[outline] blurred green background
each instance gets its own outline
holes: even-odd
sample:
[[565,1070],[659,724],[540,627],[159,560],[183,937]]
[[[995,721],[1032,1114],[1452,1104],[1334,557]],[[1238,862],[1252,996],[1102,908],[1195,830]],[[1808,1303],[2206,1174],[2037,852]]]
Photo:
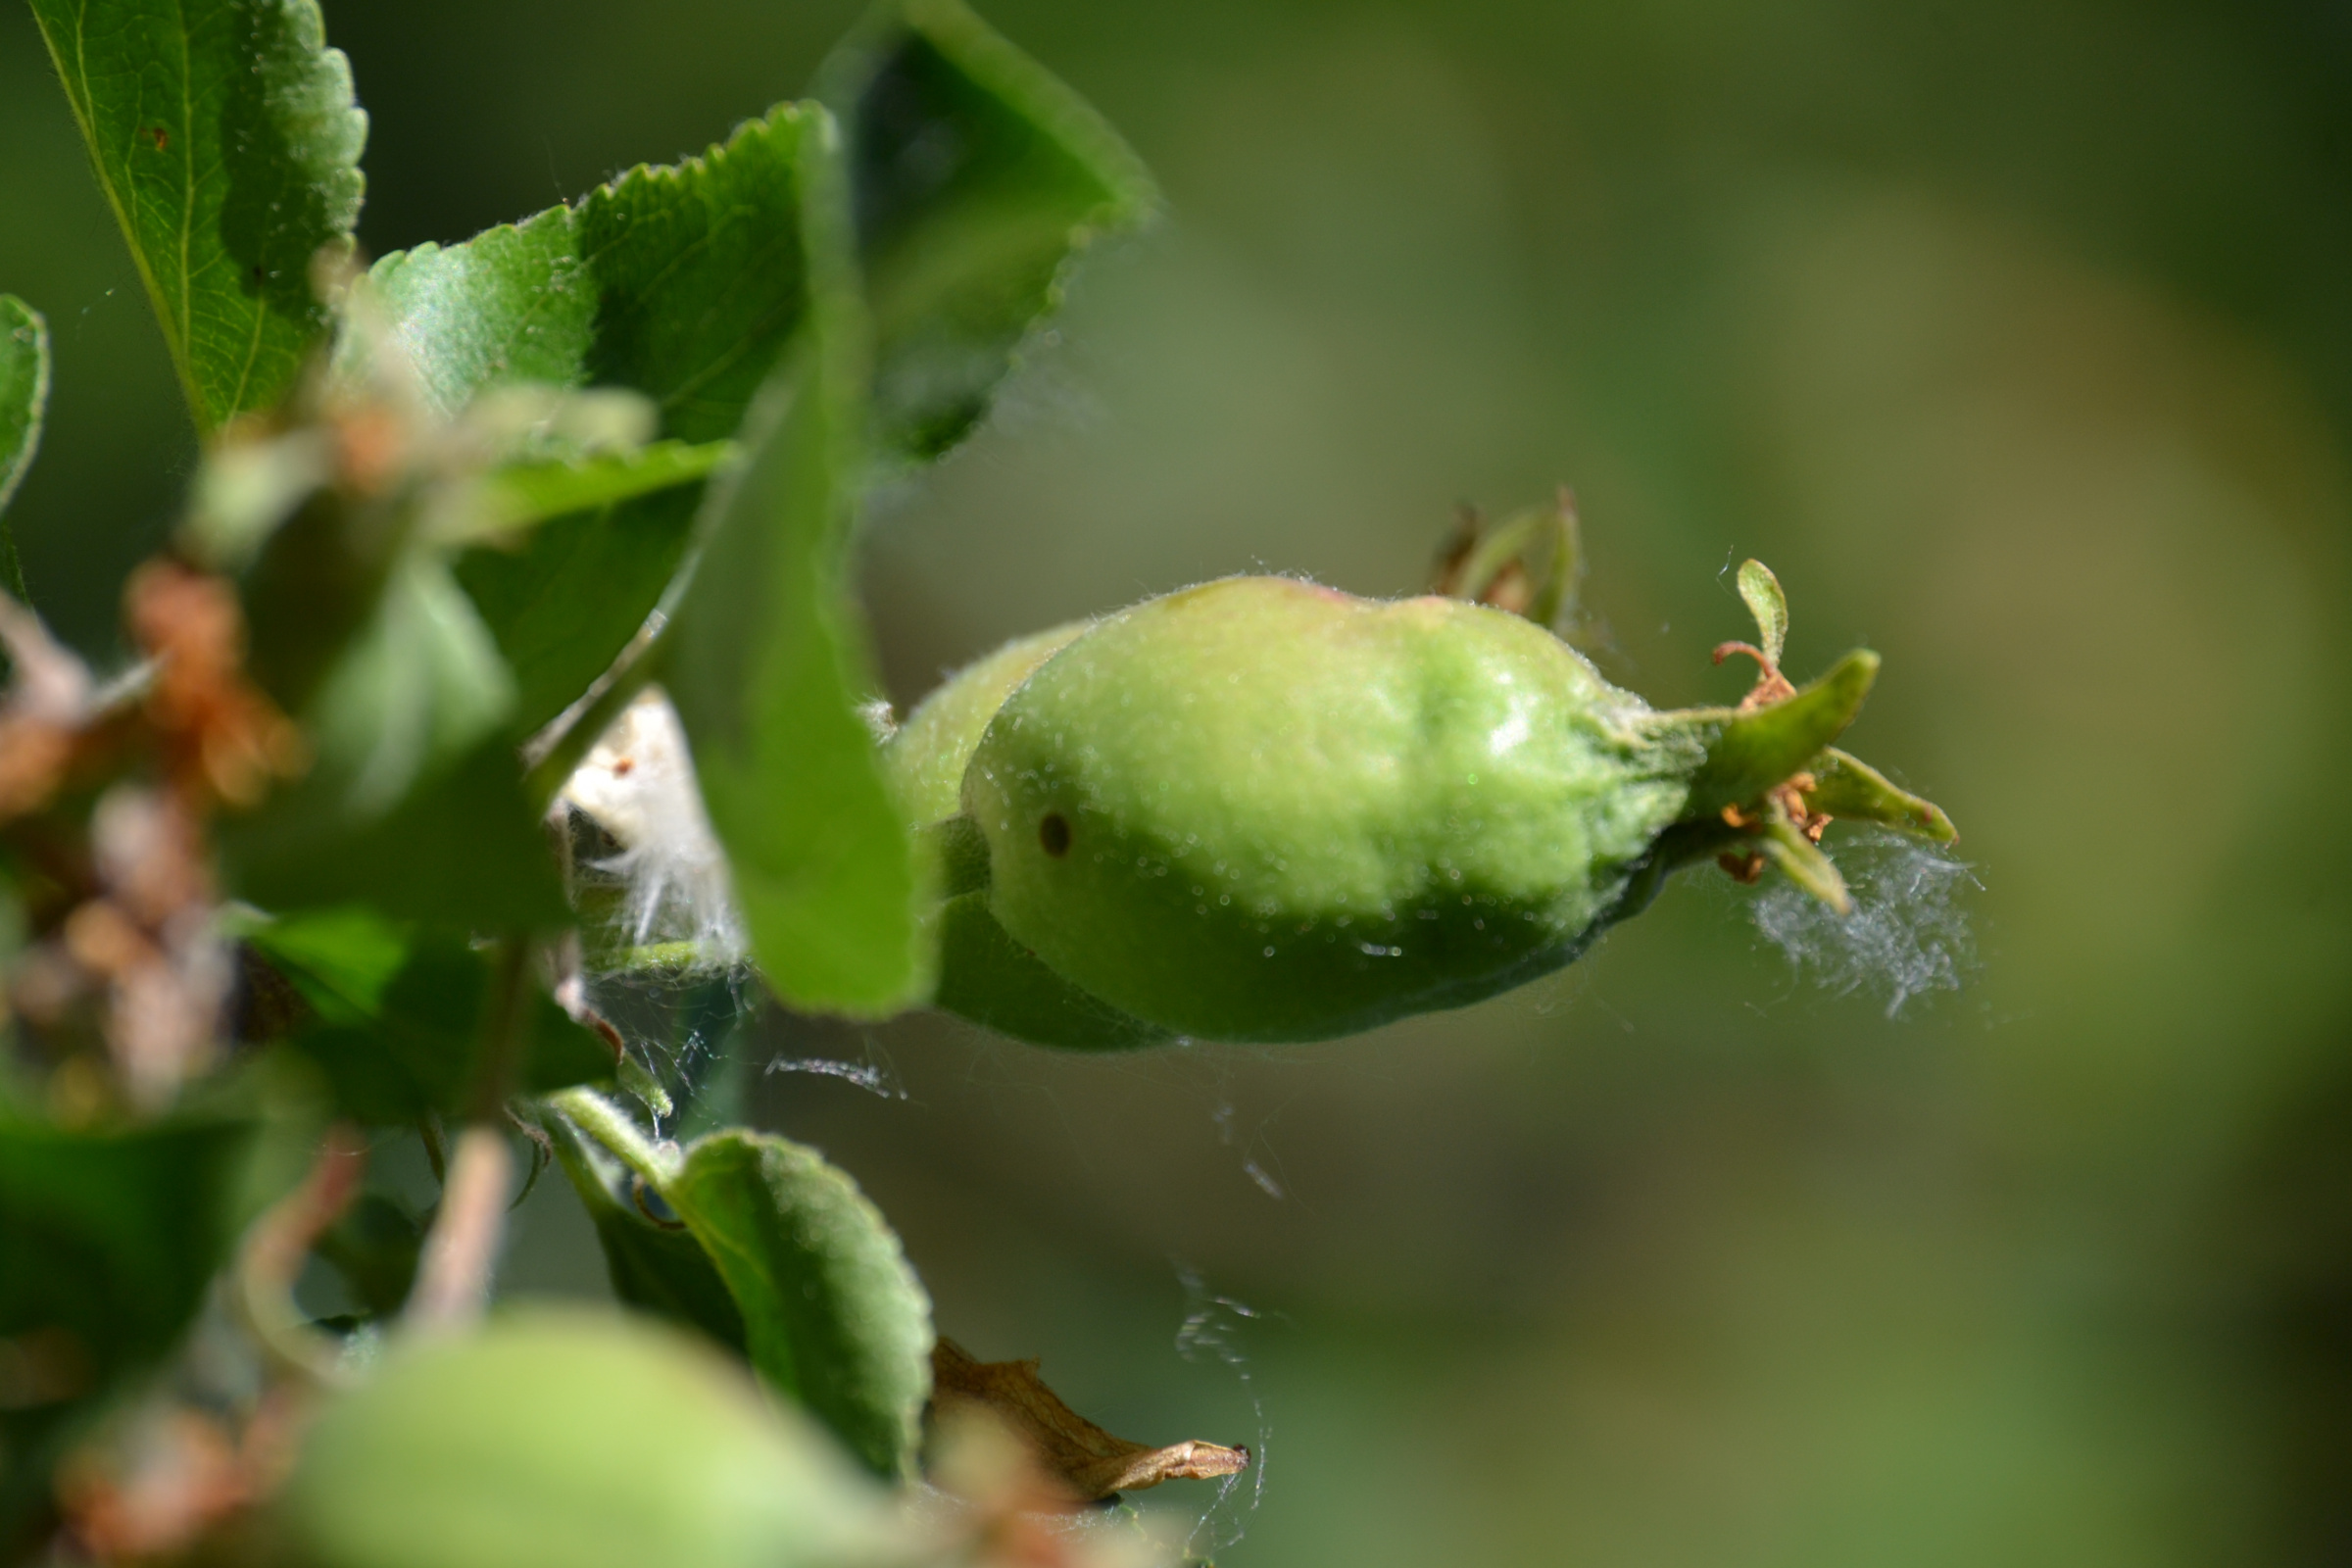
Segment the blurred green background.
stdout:
[[[1965,832],[1968,983],[1889,1007],[1884,966],[1817,947],[1803,968],[1757,929],[1754,893],[1695,874],[1563,976],[1478,1008],[1318,1049],[1059,1058],[926,1017],[872,1031],[771,1017],[744,1046],[760,1120],[821,1144],[902,1226],[947,1330],[986,1357],[1036,1354],[1070,1400],[1126,1436],[1257,1443],[1264,1485],[1219,1503],[1199,1538],[1230,1564],[2310,1564],[2352,1560],[2352,861],[2338,818],[2351,756],[2352,13],[2339,0],[1871,5],[1849,0],[1340,5],[998,0],[989,17],[1096,101],[1164,180],[1170,220],[1092,267],[987,434],[920,485],[877,501],[865,564],[877,645],[902,702],[1006,635],[1234,569],[1298,570],[1367,594],[1413,590],[1458,500],[1504,512],[1573,482],[1583,500],[1602,666],[1660,704],[1728,699],[1743,687],[1705,651],[1745,628],[1726,568],[1760,555],[1790,590],[1798,674],[1866,640],[1888,662],[1853,748],[1947,806]],[[348,0],[327,10],[373,121],[363,239],[376,253],[521,217],[635,162],[691,152],[801,84],[857,6],[718,0]],[[121,573],[159,539],[193,452],[158,337],[24,11],[0,7],[0,283],[49,313],[59,367],[50,441],[13,514],[33,593],[66,635],[105,654]],[[558,1182],[521,1211],[512,1290],[601,1290],[586,1225]],[[866,1066],[889,1093],[764,1063],[812,1058]]]

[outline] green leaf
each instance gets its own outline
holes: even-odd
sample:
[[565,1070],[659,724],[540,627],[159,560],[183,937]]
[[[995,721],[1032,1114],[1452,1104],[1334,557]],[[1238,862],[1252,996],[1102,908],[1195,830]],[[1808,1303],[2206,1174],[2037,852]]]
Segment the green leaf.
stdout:
[[324,1568],[513,1568],[519,1564],[563,1564],[569,1568],[834,1568],[918,1560],[912,1543],[900,1540],[880,1490],[857,1474],[814,1425],[761,1397],[751,1381],[710,1349],[668,1329],[605,1310],[540,1307],[503,1313],[477,1335],[411,1344],[395,1351],[363,1389],[325,1407],[310,1431],[279,1509],[299,1560]]
[[[813,1152],[773,1135],[730,1128],[708,1135],[679,1152],[651,1146],[612,1102],[585,1090],[557,1096],[553,1105],[637,1175],[684,1225],[738,1307],[746,1354],[764,1379],[823,1419],[870,1468],[892,1478],[909,1473],[929,1387],[932,1335],[929,1300],[886,1220],[849,1177]],[[625,1267],[662,1266],[662,1282],[639,1290],[695,1304],[670,1310],[720,1338],[707,1308],[707,1283],[690,1258],[672,1265],[641,1248],[629,1250]],[[612,1262],[617,1282],[625,1261]]]
[[638,1206],[631,1195],[635,1175],[560,1114],[544,1117],[562,1166],[589,1213],[604,1252],[613,1293],[622,1301],[693,1328],[739,1354],[747,1353],[743,1315],[703,1245],[680,1222],[657,1223]]
[[352,820],[298,786],[252,814],[224,819],[218,835],[233,892],[254,904],[280,911],[368,901],[393,918],[432,921],[469,929],[546,929],[567,923],[568,913],[548,837],[538,812],[524,795],[513,748],[496,737],[376,819]]
[[928,988],[930,961],[917,920],[924,894],[911,840],[891,799],[875,742],[855,707],[870,687],[861,636],[844,587],[844,557],[863,470],[864,337],[852,282],[836,155],[824,136],[808,138],[803,179],[813,307],[807,331],[745,423],[745,460],[711,491],[699,563],[659,648],[659,672],[684,723],[709,815],[727,856],[759,965],[778,998],[800,1008],[876,1017],[898,1010]]
[[516,730],[531,732],[562,712],[603,674],[644,626],[681,564],[703,498],[704,486],[690,484],[651,494],[612,508],[556,517],[535,528],[518,550],[474,549],[459,557],[456,573],[491,630],[516,678]]
[[[425,246],[379,261],[369,276],[436,409],[453,416],[489,387],[518,381],[630,386],[655,399],[664,436],[695,445],[729,438],[805,315],[798,168],[811,110],[789,103],[739,128],[727,143],[672,168],[637,168],[578,202],[450,248]],[[682,489],[559,518],[538,529],[517,553],[475,551],[459,569],[517,675],[519,727],[536,728],[575,699],[642,626],[683,559],[699,497]]]
[[325,679],[303,715],[316,755],[313,786],[333,791],[336,812],[356,820],[371,820],[411,794],[420,778],[442,771],[500,730],[514,702],[512,677],[476,612],[440,562],[422,551],[411,551],[397,564],[370,616]]
[[[342,1113],[377,1125],[411,1123],[429,1110],[459,1115],[466,1109],[494,985],[490,957],[458,932],[414,929],[360,906],[249,922],[242,934],[249,945],[294,987],[317,1015],[295,1031],[290,1044],[323,1069]],[[597,1035],[577,1024],[542,991],[533,991],[520,1091],[547,1092],[612,1075],[612,1052]]]
[[974,427],[1031,327],[1056,305],[1069,265],[1098,235],[1137,226],[1153,211],[1156,194],[1139,160],[1082,99],[954,0],[918,0],[885,10],[845,43],[819,74],[819,94],[849,127],[859,256],[877,327],[876,447],[885,458],[922,462],[951,448]]
[[209,433],[241,413],[273,407],[329,330],[329,317],[315,295],[311,269],[319,250],[347,254],[364,189],[357,163],[366,138],[367,117],[353,105],[349,63],[324,45],[322,21],[314,0],[30,0],[97,171],[159,317],[199,430]]
[[15,544],[4,515],[37,450],[40,438],[51,371],[47,328],[41,316],[13,295],[0,294],[0,588],[21,602],[28,602]]
[[742,1312],[749,1358],[764,1377],[822,1418],[866,1464],[884,1475],[907,1474],[916,1448],[921,1408],[929,1394],[930,1303],[886,1220],[850,1178],[813,1152],[775,1136],[737,1129],[713,1133],[691,1146],[677,1173],[659,1184],[659,1191],[710,1256]]
[[14,1358],[9,1398],[0,1404],[0,1442],[8,1446],[8,1462],[0,1467],[0,1540],[14,1540],[19,1520],[47,1501],[46,1470],[80,1415],[127,1376],[152,1365],[170,1349],[192,1318],[236,1234],[236,1207],[254,1147],[254,1125],[240,1119],[202,1116],[125,1132],[80,1133],[14,1119],[0,1120],[0,1336]]
[[571,206],[556,208],[452,247],[427,245],[378,261],[368,275],[397,339],[417,369],[435,412],[453,417],[491,386],[509,383],[617,384],[643,391],[661,408],[662,433],[691,443],[727,438],[803,317],[798,174],[799,150],[813,111],[785,103],[738,128],[726,143],[675,166],[635,168]]
[[1788,612],[1785,594],[1774,573],[1759,561],[1749,559],[1742,563],[1737,573],[1738,591],[1757,623],[1761,648],[1768,662],[1777,667],[1783,656],[1788,624]]
[[[446,418],[461,415],[479,393],[501,383],[540,382],[568,387],[582,384],[600,292],[579,257],[576,216],[561,206],[514,225],[500,225],[457,246],[424,245],[384,256],[369,269],[368,281],[386,315],[391,335],[408,357],[432,411]],[[336,369],[344,378],[358,375],[365,343],[355,334],[338,345]]]

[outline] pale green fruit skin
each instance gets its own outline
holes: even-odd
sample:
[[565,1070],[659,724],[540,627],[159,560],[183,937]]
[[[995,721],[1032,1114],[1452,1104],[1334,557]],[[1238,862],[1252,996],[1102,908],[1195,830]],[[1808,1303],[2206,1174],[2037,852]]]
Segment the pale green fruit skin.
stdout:
[[[941,952],[934,1005],[1031,1044],[1083,1052],[1130,1050],[1166,1042],[1169,1032],[1127,1016],[1061,978],[1003,931],[990,910],[985,890],[948,898],[932,917]],[[1032,672],[1092,627],[1093,621],[1075,621],[1015,640],[956,671],[914,710],[882,750],[886,777],[901,810],[911,825],[922,827],[956,814],[964,770],[990,721],[1007,698]]]
[[1064,979],[1135,1017],[1182,1034],[1239,1042],[1323,1039],[1493,995],[1571,960],[1617,910],[1657,836],[1682,813],[1702,749],[1540,626],[1499,611],[1436,597],[1378,603],[1293,579],[1237,576],[1151,601],[1098,623],[1019,683],[988,725],[963,778],[962,804],[990,844],[990,908],[1006,932]]
[[1038,667],[1089,629],[1094,622],[1081,619],[1017,639],[957,670],[918,706],[884,747],[885,777],[905,820],[918,828],[957,813],[963,771],[985,729],[1008,695]]

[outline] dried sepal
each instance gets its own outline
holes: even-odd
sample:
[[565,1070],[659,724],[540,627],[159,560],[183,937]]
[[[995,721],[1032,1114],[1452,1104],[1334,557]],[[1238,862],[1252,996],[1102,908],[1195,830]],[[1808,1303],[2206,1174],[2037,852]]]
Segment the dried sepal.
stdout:
[[1519,513],[1489,529],[1475,508],[1460,509],[1456,529],[1440,556],[1431,577],[1432,593],[1501,609],[1552,629],[1575,614],[1584,564],[1579,522],[1573,492],[1563,485],[1553,507]]
[[930,1417],[935,1429],[945,1429],[975,1408],[995,1418],[1022,1444],[1044,1483],[1037,1507],[1048,1507],[1055,1497],[1064,1507],[1082,1505],[1171,1480],[1219,1478],[1237,1473],[1250,1464],[1249,1450],[1193,1440],[1156,1448],[1114,1437],[1071,1410],[1039,1377],[1037,1359],[984,1363],[943,1336],[932,1353],[934,1386]]

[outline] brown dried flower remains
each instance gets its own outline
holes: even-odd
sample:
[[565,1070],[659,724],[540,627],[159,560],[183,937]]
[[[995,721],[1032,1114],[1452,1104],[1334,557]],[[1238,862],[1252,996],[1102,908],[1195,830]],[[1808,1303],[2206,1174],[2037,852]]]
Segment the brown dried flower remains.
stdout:
[[251,806],[275,779],[298,772],[303,760],[299,730],[243,673],[244,620],[229,584],[174,561],[160,558],[134,571],[126,590],[124,618],[147,662],[106,694],[75,656],[55,642],[28,610],[0,598],[0,633],[11,657],[11,681],[0,703],[0,829],[31,876],[32,938],[7,980],[6,999],[61,1061],[53,1108],[72,1122],[104,1112],[76,1042],[95,1035],[128,1102],[153,1111],[211,1060],[230,965],[212,920],[217,898],[203,822],[217,806]]

